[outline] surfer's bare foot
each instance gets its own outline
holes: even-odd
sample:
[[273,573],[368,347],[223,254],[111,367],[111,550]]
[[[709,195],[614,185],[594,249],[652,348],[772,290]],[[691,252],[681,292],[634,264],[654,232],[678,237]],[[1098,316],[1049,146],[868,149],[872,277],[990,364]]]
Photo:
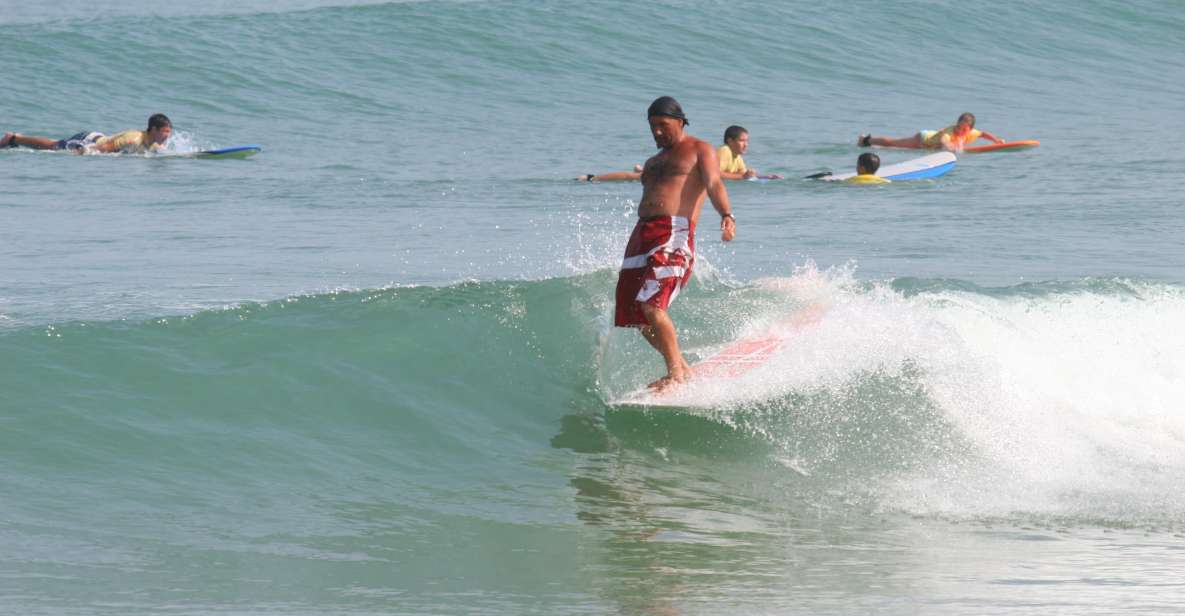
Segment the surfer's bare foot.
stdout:
[[669,376],[665,376],[650,383],[647,387],[655,393],[662,393],[670,390],[679,384],[679,383]]
[[684,360],[680,369],[649,384],[648,388],[658,393],[667,391],[687,382],[690,378],[692,373],[690,365]]

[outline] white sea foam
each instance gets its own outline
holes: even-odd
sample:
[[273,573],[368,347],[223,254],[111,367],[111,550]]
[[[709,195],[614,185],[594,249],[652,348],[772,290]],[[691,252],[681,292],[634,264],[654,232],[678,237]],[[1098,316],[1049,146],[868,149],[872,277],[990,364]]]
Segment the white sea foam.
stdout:
[[[1147,283],[1124,291],[1094,289],[1087,283],[1032,293],[935,290],[906,295],[885,284],[857,285],[850,267],[823,271],[805,266],[790,277],[759,280],[746,291],[780,296],[743,328],[738,337],[783,335],[783,348],[766,363],[733,380],[700,379],[667,395],[634,397],[643,403],[690,408],[730,423],[755,405],[768,406],[791,395],[841,395],[871,375],[918,380],[921,393],[915,413],[937,413],[965,450],[947,459],[931,459],[881,488],[889,506],[914,511],[1003,516],[1015,511],[1126,517],[1134,509],[1143,517],[1156,508],[1185,512],[1185,408],[1185,294],[1175,287]],[[847,401],[849,415],[879,413],[876,400]],[[814,307],[824,307],[819,320],[789,324],[786,319]],[[721,347],[689,350],[704,357]],[[917,435],[895,435],[905,447]]]
[[1126,517],[1133,510],[1185,511],[1181,488],[1185,485],[1185,338],[1185,297],[1173,288],[1145,285],[1136,296],[1104,295],[1085,290],[1039,297],[990,297],[962,292],[925,294],[910,301],[921,314],[954,336],[951,347],[921,358],[928,394],[978,451],[982,464],[934,467],[905,482],[898,502],[902,507],[1003,515],[1016,510]]

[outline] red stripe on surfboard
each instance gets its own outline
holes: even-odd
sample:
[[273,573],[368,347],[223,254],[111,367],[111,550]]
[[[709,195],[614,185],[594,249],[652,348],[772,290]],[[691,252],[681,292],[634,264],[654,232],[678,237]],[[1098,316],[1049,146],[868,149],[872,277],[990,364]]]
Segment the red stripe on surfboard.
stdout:
[[814,304],[797,312],[777,325],[790,330],[783,336],[767,335],[739,340],[694,365],[692,369],[695,377],[712,378],[736,378],[764,364],[790,340],[806,326],[816,323],[820,320],[827,307],[822,304]]
[[696,364],[692,369],[696,377],[737,377],[764,363],[781,347],[784,339],[773,337],[755,339],[741,340],[729,346],[708,358]]

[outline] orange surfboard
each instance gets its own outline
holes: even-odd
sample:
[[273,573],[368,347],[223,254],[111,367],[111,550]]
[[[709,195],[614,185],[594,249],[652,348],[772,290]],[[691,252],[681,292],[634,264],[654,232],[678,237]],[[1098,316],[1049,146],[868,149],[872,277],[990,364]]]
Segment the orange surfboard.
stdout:
[[977,146],[967,146],[962,150],[967,153],[980,153],[996,151],[1009,151],[1029,149],[1040,145],[1040,141],[1036,140],[1020,140],[1000,143]]

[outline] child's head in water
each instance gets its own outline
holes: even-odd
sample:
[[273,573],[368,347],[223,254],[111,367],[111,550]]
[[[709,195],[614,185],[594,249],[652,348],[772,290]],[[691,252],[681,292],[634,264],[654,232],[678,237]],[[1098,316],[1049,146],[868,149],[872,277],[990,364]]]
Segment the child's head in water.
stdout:
[[861,154],[858,158],[857,163],[857,174],[862,175],[874,175],[879,168],[880,164],[879,156],[870,152]]

